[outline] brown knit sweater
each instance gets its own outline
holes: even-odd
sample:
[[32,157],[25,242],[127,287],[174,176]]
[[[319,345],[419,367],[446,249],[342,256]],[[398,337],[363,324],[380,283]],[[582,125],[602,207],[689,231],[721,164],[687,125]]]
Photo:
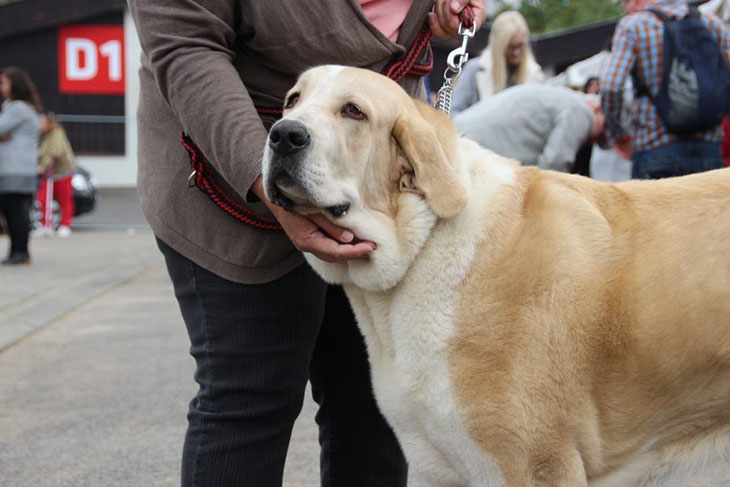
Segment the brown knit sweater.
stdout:
[[[344,64],[380,70],[394,57],[404,53],[424,23],[433,1],[415,0],[395,43],[391,42],[366,19],[357,0],[333,0],[273,2],[269,0],[128,0],[142,45],[141,96],[138,112],[139,158],[138,186],[143,210],[156,235],[180,253],[205,268],[229,280],[246,283],[259,283],[274,280],[302,263],[303,259],[283,233],[254,229],[235,220],[212,203],[201,191],[186,184],[190,169],[187,155],[178,138],[181,131],[187,131],[216,169],[222,183],[242,199],[259,174],[266,137],[273,118],[259,116],[255,108],[281,108],[283,97],[303,70],[321,64]],[[422,91],[420,79],[409,75],[401,83],[414,97]],[[271,216],[261,202],[248,205],[261,215]]]

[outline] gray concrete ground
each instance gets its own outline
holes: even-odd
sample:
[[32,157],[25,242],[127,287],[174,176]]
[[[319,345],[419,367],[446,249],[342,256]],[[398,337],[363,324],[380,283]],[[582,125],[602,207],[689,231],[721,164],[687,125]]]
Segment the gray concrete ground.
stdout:
[[[0,486],[171,486],[179,484],[180,457],[187,403],[196,390],[192,378],[194,363],[187,353],[188,343],[164,265],[152,236],[143,221],[133,192],[117,191],[104,194],[96,212],[78,220],[69,239],[34,237],[31,243],[33,265],[14,268],[0,267]],[[307,400],[294,432],[285,474],[285,485],[292,487],[318,486],[318,458],[313,402]],[[8,238],[0,236],[0,255],[4,255]]]

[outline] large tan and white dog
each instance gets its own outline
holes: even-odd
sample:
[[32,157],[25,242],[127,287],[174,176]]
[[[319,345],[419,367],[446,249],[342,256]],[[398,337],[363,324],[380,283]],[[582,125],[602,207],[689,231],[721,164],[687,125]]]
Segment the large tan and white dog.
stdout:
[[458,137],[448,117],[409,98],[394,82],[368,71],[326,65],[306,72],[288,95],[284,118],[273,127],[264,159],[265,192],[276,203],[298,213],[322,212],[377,246],[369,258],[330,264],[308,255],[308,261],[326,280],[344,285],[366,340],[377,401],[402,445],[411,467],[434,486],[730,486],[730,169],[674,179],[613,184],[521,166]]

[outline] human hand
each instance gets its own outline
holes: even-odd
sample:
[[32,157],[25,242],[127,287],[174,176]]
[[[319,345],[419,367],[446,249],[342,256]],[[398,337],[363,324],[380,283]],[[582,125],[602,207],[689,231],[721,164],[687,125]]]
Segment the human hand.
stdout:
[[614,143],[613,150],[623,158],[627,160],[631,160],[632,154],[631,141],[629,137],[623,137]]
[[355,238],[352,232],[333,223],[321,214],[302,216],[287,211],[270,202],[263,191],[262,177],[259,176],[252,187],[252,191],[265,203],[284,230],[287,235],[298,250],[311,253],[320,259],[329,262],[343,262],[348,260],[367,257],[375,248],[375,243],[368,241],[360,241],[354,242]]
[[474,15],[474,24],[477,29],[483,24],[487,16],[486,8],[484,0],[436,0],[434,8],[434,12],[428,14],[429,25],[434,36],[438,38],[446,38],[458,34],[459,19],[458,15],[467,6],[471,7]]

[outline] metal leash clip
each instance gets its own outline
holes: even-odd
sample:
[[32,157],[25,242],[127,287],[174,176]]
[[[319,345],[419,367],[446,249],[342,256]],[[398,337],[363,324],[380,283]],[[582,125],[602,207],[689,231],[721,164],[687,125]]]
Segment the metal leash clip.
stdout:
[[464,27],[464,21],[459,23],[458,34],[462,36],[462,41],[461,45],[450,52],[447,58],[447,67],[444,73],[444,82],[437,94],[436,108],[450,115],[453,90],[453,85],[462,72],[463,65],[468,61],[469,56],[466,48],[469,40],[475,35],[476,29],[475,23],[472,23],[471,27],[467,28]]

